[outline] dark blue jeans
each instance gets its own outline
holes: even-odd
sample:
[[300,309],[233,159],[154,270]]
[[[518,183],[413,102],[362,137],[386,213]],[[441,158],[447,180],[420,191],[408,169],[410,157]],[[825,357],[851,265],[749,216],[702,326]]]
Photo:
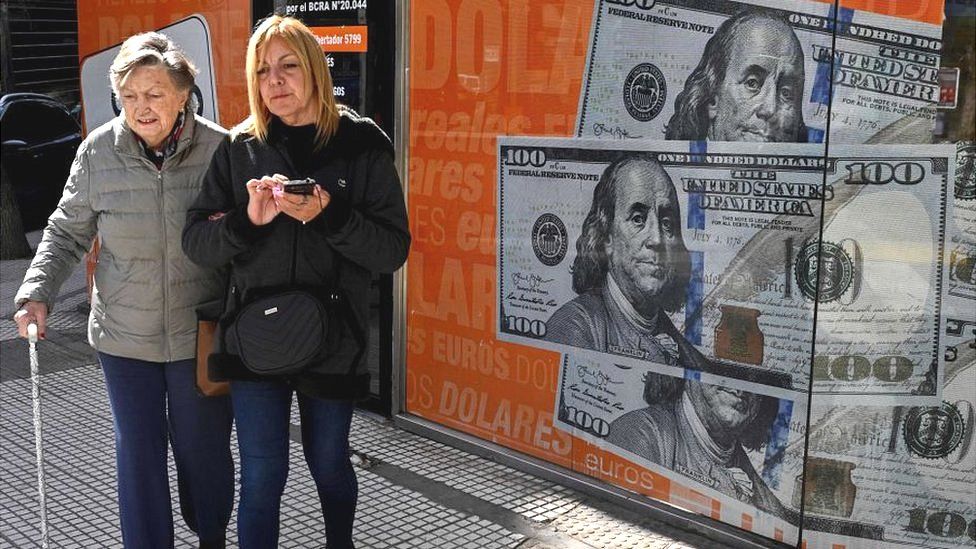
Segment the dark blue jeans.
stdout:
[[[232,381],[231,386],[241,461],[241,490],[238,511],[238,536],[241,549],[272,549],[278,546],[281,499],[287,479],[289,464],[289,420],[293,388],[285,383],[274,381]],[[353,408],[351,401],[317,399],[298,393],[304,456],[316,485],[321,504],[329,549],[352,549],[352,530],[358,491],[357,480],[348,455],[349,444],[348,440]]]
[[234,467],[229,444],[233,418],[230,397],[201,397],[196,389],[194,360],[157,363],[99,353],[112,410],[115,435],[119,505],[124,547],[129,548],[173,548],[174,536],[167,462],[167,440],[172,445],[178,476],[179,501],[182,515],[189,528],[198,534],[201,541],[212,546],[221,546],[233,507]]

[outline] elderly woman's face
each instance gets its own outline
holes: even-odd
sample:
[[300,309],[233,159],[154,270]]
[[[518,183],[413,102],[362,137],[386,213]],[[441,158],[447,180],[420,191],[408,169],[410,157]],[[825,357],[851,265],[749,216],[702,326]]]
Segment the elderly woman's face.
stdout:
[[130,71],[119,85],[119,97],[127,124],[146,144],[153,148],[159,148],[172,129],[188,98],[189,90],[178,90],[166,68],[159,66],[138,66]]
[[263,49],[257,72],[261,97],[266,108],[285,123],[293,126],[311,124],[316,121],[316,114],[311,95],[311,86],[303,73],[298,55],[281,40],[275,38],[268,41]]

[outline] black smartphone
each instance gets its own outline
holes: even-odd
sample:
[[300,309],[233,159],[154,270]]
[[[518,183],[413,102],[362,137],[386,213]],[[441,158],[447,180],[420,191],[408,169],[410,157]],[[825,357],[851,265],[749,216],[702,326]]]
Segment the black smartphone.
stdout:
[[311,195],[316,184],[315,180],[311,178],[304,179],[286,181],[282,184],[284,193],[304,195]]

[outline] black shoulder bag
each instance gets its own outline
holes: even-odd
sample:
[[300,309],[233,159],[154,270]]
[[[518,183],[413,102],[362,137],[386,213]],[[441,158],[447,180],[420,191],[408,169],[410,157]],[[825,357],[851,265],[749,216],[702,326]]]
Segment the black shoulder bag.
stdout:
[[339,296],[333,293],[321,295],[302,289],[286,289],[281,291],[256,291],[251,293],[228,328],[226,334],[228,349],[239,357],[246,368],[255,373],[265,375],[285,375],[299,372],[317,359],[324,358],[329,330],[329,310],[339,302]]
[[355,369],[366,348],[365,336],[346,298],[339,293],[321,288],[292,287],[281,289],[261,289],[248,292],[234,319],[224,331],[226,346],[229,352],[238,356],[245,367],[254,373],[266,376],[281,376],[299,373],[313,363],[327,359],[341,341],[340,315],[344,316],[358,347],[350,369]]

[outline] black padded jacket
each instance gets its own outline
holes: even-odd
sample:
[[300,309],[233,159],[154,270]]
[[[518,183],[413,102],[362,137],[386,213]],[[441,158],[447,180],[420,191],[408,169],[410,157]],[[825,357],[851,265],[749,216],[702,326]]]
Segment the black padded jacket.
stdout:
[[[368,339],[368,300],[372,273],[392,273],[405,262],[411,241],[402,189],[394,165],[391,141],[373,121],[342,107],[337,132],[323,148],[314,153],[308,171],[299,174],[287,151],[286,136],[272,123],[266,144],[249,135],[229,136],[216,150],[199,196],[188,211],[182,244],[187,256],[200,265],[215,267],[230,265],[230,282],[216,340],[223,341],[221,332],[251,290],[290,286],[324,286],[337,289],[346,297],[352,315],[345,315],[337,328],[342,337],[335,353],[288,379],[300,392],[322,398],[357,399],[368,394],[369,376],[365,359],[350,322],[357,322]],[[280,173],[293,179],[313,177],[332,197],[324,212],[305,225],[281,213],[268,225],[254,226],[247,215],[247,180]],[[208,362],[212,379],[260,379],[246,368],[239,359],[218,345]]]

